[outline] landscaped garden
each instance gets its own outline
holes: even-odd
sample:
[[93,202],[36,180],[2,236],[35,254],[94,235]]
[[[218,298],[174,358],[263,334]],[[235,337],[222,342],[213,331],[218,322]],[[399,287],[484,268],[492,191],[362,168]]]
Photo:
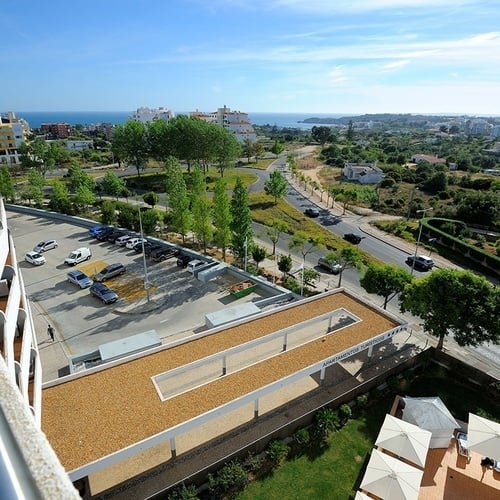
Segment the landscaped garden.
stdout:
[[366,465],[385,416],[390,410],[395,395],[408,396],[439,396],[457,420],[467,421],[469,411],[497,421],[500,410],[499,398],[491,396],[499,391],[493,386],[481,391],[468,382],[464,374],[453,373],[423,358],[422,364],[415,370],[409,370],[398,376],[391,377],[383,390],[375,389],[367,397],[361,396],[352,404],[352,411],[346,404],[337,409],[323,409],[318,411],[310,427],[297,430],[288,441],[271,441],[264,453],[259,456],[250,456],[243,460],[234,460],[209,477],[209,489],[198,497],[194,487],[184,487],[184,495],[178,496],[180,489],[174,492],[166,498],[236,498],[240,500],[271,499],[311,499],[326,498],[343,500],[353,498],[363,476]]

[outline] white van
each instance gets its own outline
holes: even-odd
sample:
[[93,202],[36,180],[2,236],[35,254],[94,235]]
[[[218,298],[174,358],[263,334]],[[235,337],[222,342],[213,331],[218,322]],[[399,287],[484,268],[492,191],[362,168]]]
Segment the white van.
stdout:
[[68,265],[73,266],[82,262],[90,259],[92,255],[91,250],[85,247],[81,247],[71,252],[64,262]]

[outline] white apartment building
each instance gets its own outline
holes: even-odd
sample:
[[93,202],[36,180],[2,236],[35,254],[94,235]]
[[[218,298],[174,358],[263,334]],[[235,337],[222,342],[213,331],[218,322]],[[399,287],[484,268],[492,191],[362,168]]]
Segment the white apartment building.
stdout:
[[27,135],[29,132],[29,126],[25,119],[17,119],[14,112],[8,112],[0,115],[0,164],[9,165],[17,164],[21,163],[19,149],[23,142],[25,142]]
[[253,142],[257,141],[257,135],[251,124],[248,114],[240,111],[232,111],[225,106],[216,110],[215,112],[206,113],[198,111],[192,112],[189,115],[218,125],[225,128],[235,136],[239,143],[243,143],[247,138]]
[[153,109],[146,107],[141,107],[136,110],[129,118],[129,120],[143,123],[152,122],[157,120],[162,119],[166,120],[167,122],[175,116],[174,112],[169,109],[162,107]]
[[17,264],[18,258],[8,226],[3,200],[0,196],[0,479],[0,497],[16,499],[21,498],[60,498],[75,499],[80,498],[41,429],[42,370],[32,316],[21,273]]

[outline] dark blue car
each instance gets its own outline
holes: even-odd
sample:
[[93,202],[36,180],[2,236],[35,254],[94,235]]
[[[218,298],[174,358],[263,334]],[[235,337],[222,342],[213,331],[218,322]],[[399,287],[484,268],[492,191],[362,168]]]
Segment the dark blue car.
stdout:
[[116,302],[119,298],[117,294],[102,283],[94,283],[89,290],[91,295],[99,299],[106,304],[110,304]]

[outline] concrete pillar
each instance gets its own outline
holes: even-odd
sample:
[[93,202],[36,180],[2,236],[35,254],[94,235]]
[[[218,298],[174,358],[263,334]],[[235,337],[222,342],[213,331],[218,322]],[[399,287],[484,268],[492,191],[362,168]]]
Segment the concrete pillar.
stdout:
[[222,361],[222,375],[226,375],[227,369],[227,356],[223,356]]
[[322,367],[320,373],[320,386],[323,385],[326,375],[326,368],[324,367]]
[[171,437],[170,440],[170,446],[172,458],[176,458],[176,450],[175,437]]
[[259,415],[259,399],[256,399],[254,402],[254,419],[257,419]]
[[373,350],[373,346],[370,346],[368,349],[368,354],[367,352],[368,357],[371,357],[372,355]]
[[283,352],[287,350],[287,342],[288,332],[285,332],[283,339]]

